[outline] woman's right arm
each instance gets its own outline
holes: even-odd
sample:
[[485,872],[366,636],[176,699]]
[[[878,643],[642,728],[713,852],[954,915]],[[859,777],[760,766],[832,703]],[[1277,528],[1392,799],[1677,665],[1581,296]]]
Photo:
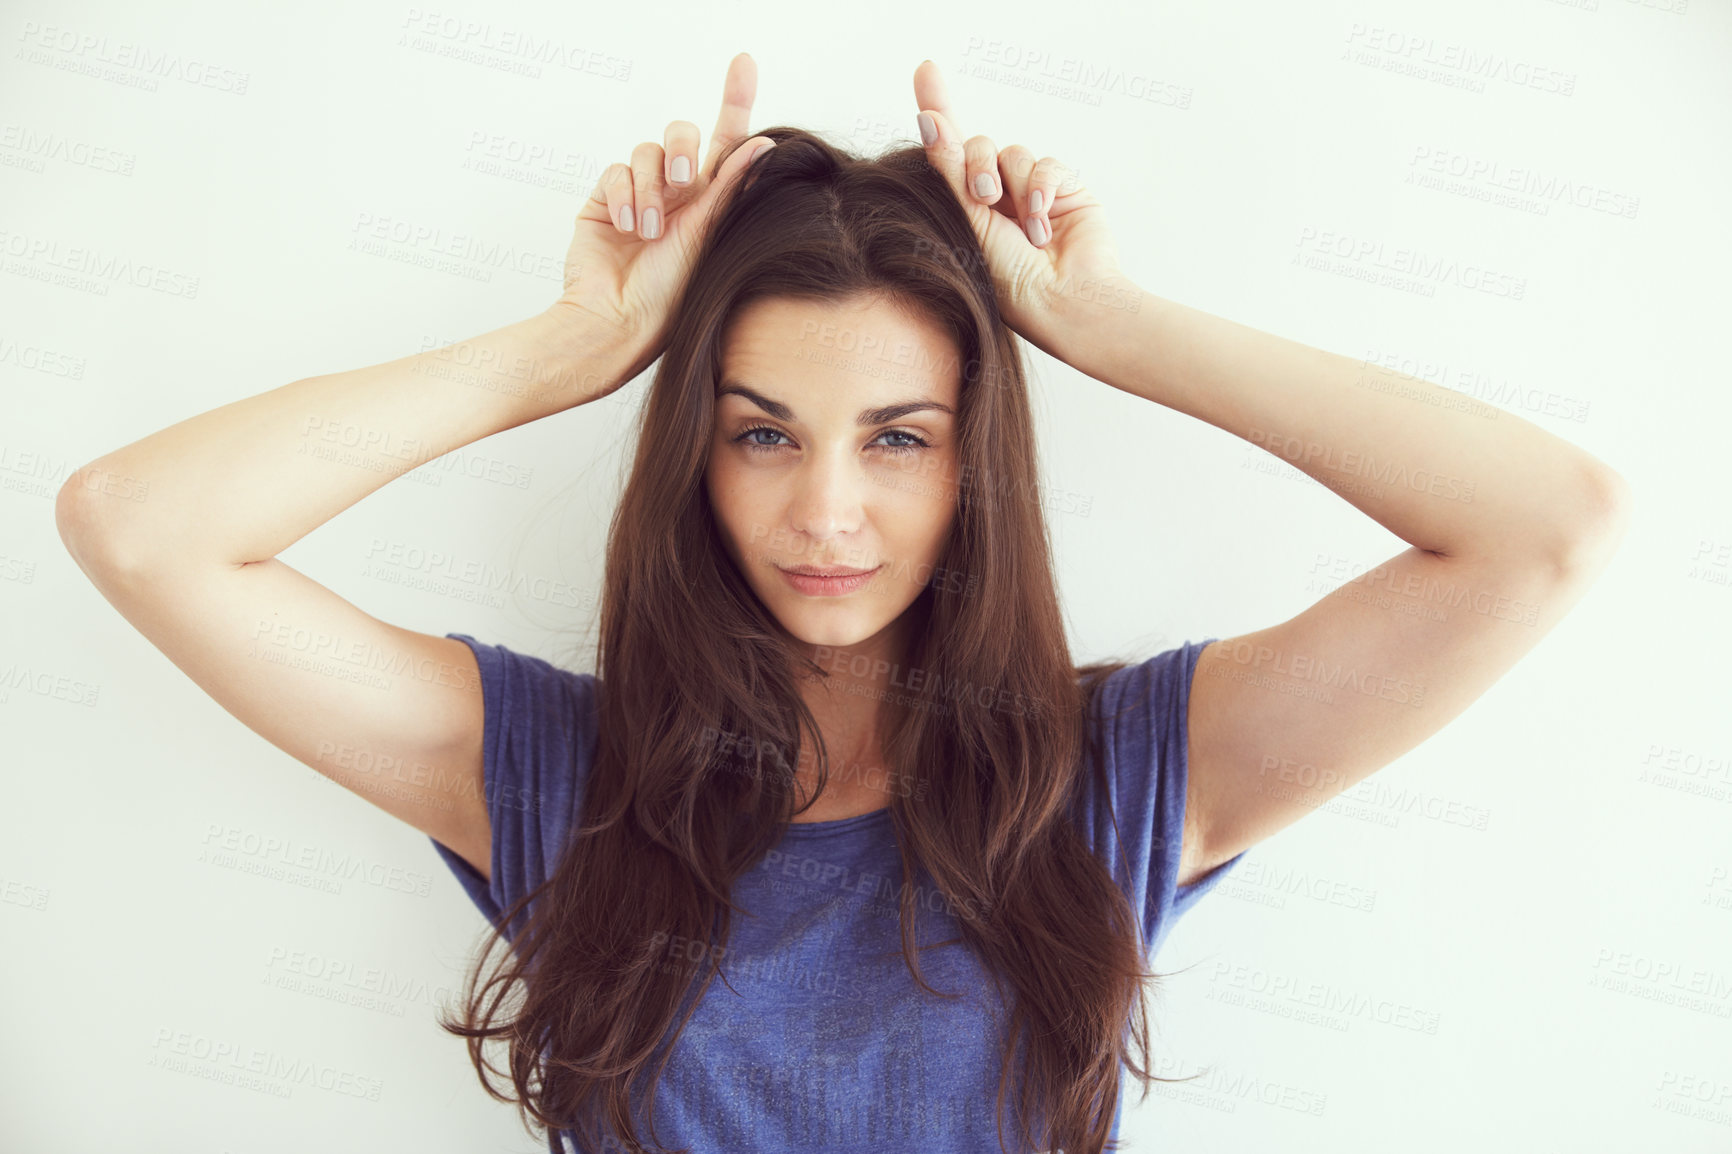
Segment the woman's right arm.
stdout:
[[275,558],[285,548],[405,471],[476,440],[605,395],[643,369],[642,347],[626,331],[561,302],[541,314],[453,346],[351,371],[310,377],[192,417],[92,461],[70,477],[56,500],[56,522],[70,554],[106,599],[157,648],[231,714],[285,752],[451,848],[487,877],[491,833],[482,788],[482,705],[474,656],[463,642],[391,626]]
[[282,750],[442,843],[489,877],[492,829],[482,788],[484,712],[475,657],[464,642],[389,626],[276,559],[276,554],[399,474],[473,441],[608,394],[646,369],[664,347],[671,307],[722,195],[772,139],[746,134],[757,82],[754,62],[743,52],[730,61],[715,131],[701,165],[695,123],[671,121],[660,144],[646,141],[602,172],[577,218],[566,260],[564,293],[545,312],[466,342],[363,369],[308,378],[190,418],[95,460],[69,477],[56,502],[57,525],[73,558],[120,613],[225,709]]

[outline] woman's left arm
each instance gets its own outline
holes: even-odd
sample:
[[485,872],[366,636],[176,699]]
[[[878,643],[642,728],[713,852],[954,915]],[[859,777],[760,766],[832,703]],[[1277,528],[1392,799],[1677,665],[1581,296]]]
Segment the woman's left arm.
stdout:
[[986,258],[1002,317],[1027,340],[1106,384],[1211,423],[1290,463],[1383,525],[1412,547],[1343,584],[1288,621],[1207,645],[1199,656],[1188,701],[1188,782],[1179,883],[1195,879],[1342,793],[1438,731],[1495,683],[1564,616],[1614,554],[1630,515],[1629,493],[1619,474],[1584,451],[1513,414],[1479,405],[1451,390],[1263,332],[1143,292],[1122,272],[1101,205],[1056,159],[960,130],[938,65],[926,60],[915,70],[914,85],[923,147],[967,214]]
[[1434,734],[1492,686],[1568,612],[1611,558],[1625,531],[1631,507],[1623,477],[1592,455],[1509,412],[1481,405],[1453,390],[1269,334],[1143,292],[1122,280],[1049,296],[1048,350],[1101,382],[1209,422],[1282,459],[1329,488],[1412,546],[1278,625],[1209,644],[1199,659],[1189,702],[1189,782],[1181,885],[1198,877],[1335,797]]
[[1259,447],[1314,478],[1419,550],[1451,558],[1562,572],[1598,567],[1619,534],[1627,502],[1622,477],[1592,455],[1514,414],[1474,401],[1459,392],[1339,354],[1330,353],[1148,294],[1123,281],[1057,296],[1050,331],[1060,335],[1053,354],[1103,383],[1206,421]]

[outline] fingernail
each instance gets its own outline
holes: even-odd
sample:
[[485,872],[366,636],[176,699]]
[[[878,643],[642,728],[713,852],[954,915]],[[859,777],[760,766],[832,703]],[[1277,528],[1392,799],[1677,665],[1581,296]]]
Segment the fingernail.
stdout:
[[775,141],[769,141],[756,148],[749,159],[748,164],[754,162],[764,153],[775,146]]
[[691,162],[687,156],[679,155],[674,158],[670,167],[670,173],[672,181],[679,184],[687,183],[691,178]]
[[631,205],[622,205],[620,212],[620,227],[628,232],[633,229],[633,213]]
[[975,180],[975,187],[976,195],[982,199],[990,198],[994,194],[995,188],[995,179],[991,173],[984,172],[977,174]]
[[1031,242],[1038,246],[1044,243],[1046,235],[1043,219],[1036,217],[1030,217],[1025,223],[1025,230]]
[[659,235],[660,221],[659,210],[652,206],[645,209],[642,222],[642,236],[647,239],[654,239]]
[[1030,193],[1029,211],[1032,213],[1038,213],[1042,211],[1044,201],[1043,192],[1039,189],[1035,189]]
[[917,117],[917,121],[922,140],[924,146],[930,146],[937,140],[938,134],[934,120],[927,112],[920,112]]

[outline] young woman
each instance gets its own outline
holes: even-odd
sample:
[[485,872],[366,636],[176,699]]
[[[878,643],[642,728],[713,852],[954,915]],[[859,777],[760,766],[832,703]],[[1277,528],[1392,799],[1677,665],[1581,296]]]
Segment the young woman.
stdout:
[[[681,120],[605,172],[577,220],[563,295],[542,314],[443,350],[297,382],[189,419],[92,462],[66,488],[56,513],[68,547],[105,597],[216,700],[266,739],[426,833],[495,929],[456,1022],[489,1092],[520,1103],[558,1149],[1101,1151],[1118,1130],[1122,1068],[1147,1082],[1146,964],[1172,923],[1254,845],[1426,739],[1486,690],[1569,611],[1617,545],[1628,501],[1614,471],[1515,415],[1466,416],[1440,390],[1144,294],[1120,270],[1100,205],[1051,158],[961,134],[931,61],[914,74],[923,144],[864,160],[794,127],[747,134],[756,71],[744,54],[730,65],[721,115],[701,165],[696,126]],[[1105,384],[1193,415],[1281,455],[1412,545],[1290,620],[1241,637],[1190,642],[1136,663],[1073,664],[1054,587],[1027,392],[1015,333]],[[608,546],[596,674],[578,674],[463,634],[421,635],[380,622],[274,558],[287,546],[428,455],[391,449],[404,442],[441,452],[607,395],[660,358]],[[379,453],[361,469],[304,451],[312,429],[359,429]],[[105,499],[110,473],[149,480],[149,502]]]

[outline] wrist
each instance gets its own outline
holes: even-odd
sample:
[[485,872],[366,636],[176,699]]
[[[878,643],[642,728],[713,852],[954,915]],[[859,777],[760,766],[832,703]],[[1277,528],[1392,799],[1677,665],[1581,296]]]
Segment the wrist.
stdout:
[[643,357],[643,343],[634,332],[561,301],[511,327],[516,330],[529,363],[529,376],[537,402],[550,412],[575,407],[609,394],[641,373],[652,358]]
[[1107,275],[1070,276],[1057,279],[1045,292],[1031,339],[1046,352],[1086,372],[1086,361],[1096,360],[1110,345],[1123,341],[1125,331],[1155,300],[1126,276],[1115,272]]

